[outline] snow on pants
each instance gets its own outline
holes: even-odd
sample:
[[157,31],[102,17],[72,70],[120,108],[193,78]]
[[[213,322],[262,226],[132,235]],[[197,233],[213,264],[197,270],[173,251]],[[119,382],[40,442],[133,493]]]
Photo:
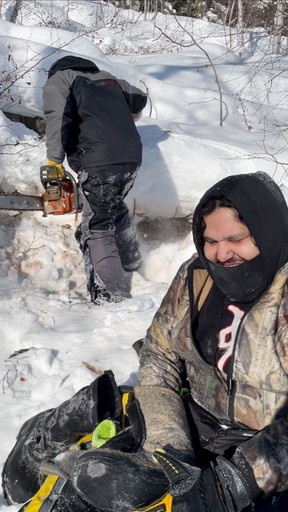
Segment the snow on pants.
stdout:
[[123,266],[125,269],[125,261],[132,249],[137,253],[138,243],[136,233],[132,224],[128,209],[124,202],[124,199],[133,185],[137,174],[138,167],[134,164],[121,164],[95,168],[84,169],[79,175],[79,185],[80,203],[82,207],[81,239],[80,244],[82,248],[89,247],[91,260],[95,273],[107,290],[113,292],[118,291],[125,295],[126,285],[124,279]]

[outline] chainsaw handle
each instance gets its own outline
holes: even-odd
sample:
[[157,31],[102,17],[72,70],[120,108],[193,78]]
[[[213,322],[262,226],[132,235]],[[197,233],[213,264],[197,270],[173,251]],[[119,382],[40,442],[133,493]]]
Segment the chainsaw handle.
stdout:
[[64,168],[65,176],[66,177],[72,182],[73,188],[74,197],[75,209],[76,213],[80,208],[79,207],[79,198],[78,189],[78,185],[74,177],[70,172],[65,169]]

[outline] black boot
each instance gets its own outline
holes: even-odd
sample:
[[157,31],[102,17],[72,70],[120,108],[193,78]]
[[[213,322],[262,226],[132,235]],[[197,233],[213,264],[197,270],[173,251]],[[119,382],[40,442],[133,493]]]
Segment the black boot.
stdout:
[[115,241],[115,230],[95,230],[91,231],[91,238],[87,239],[87,244],[89,251],[90,265],[85,262],[88,257],[85,250],[84,259],[87,275],[87,268],[90,273],[89,285],[92,303],[99,299],[110,302],[119,302],[124,299],[130,297],[127,284],[124,275],[118,250]]
[[150,503],[164,495],[169,488],[169,484],[164,472],[151,462],[143,452],[130,454],[107,449],[99,449],[94,451],[83,452],[74,464],[73,473],[71,477],[72,484],[82,499],[103,512],[130,512],[136,508]]
[[100,512],[86,502],[82,500],[73,487],[70,480],[64,481],[62,479],[58,479],[50,493],[43,501],[40,505],[33,499],[23,505],[18,512],[23,512],[31,510],[37,511],[37,510],[41,511],[43,505],[44,510],[51,512]]
[[106,371],[88,386],[84,387],[71,398],[55,408],[42,412],[25,422],[18,434],[16,443],[3,466],[2,477],[3,494],[9,504],[22,503],[28,500],[37,492],[45,477],[40,474],[40,466],[44,460],[50,460],[66,450],[85,435],[92,432],[97,424],[105,418],[109,417],[118,420],[121,416],[122,407],[120,394],[111,371]]
[[116,230],[115,233],[115,240],[119,253],[121,260],[122,267],[126,272],[130,272],[135,271],[139,268],[142,262],[142,257],[140,252],[139,243],[135,228],[131,221],[130,215],[126,207],[122,212],[115,217],[114,222]]
[[[121,278],[121,286],[119,287],[118,283],[119,279],[113,279],[113,275],[110,283],[107,278],[104,283],[99,274],[95,270],[92,262],[91,251],[92,249],[92,255],[97,264],[97,246],[94,248],[93,240],[87,240],[83,245],[81,223],[77,228],[75,234],[75,238],[79,245],[81,251],[83,255],[84,267],[87,283],[87,290],[90,296],[91,302],[98,305],[103,301],[110,302],[120,302],[125,298],[129,298],[130,295],[126,289],[126,285],[124,282],[124,277]],[[114,264],[112,264],[112,268],[114,268]],[[101,259],[104,256],[100,255]],[[111,269],[111,262],[110,267]],[[121,274],[122,276],[122,269]]]

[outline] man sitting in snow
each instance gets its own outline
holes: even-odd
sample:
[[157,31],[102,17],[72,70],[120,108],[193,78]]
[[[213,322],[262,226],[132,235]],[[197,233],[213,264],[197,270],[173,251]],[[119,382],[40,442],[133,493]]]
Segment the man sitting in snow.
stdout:
[[[288,383],[288,210],[284,197],[274,181],[263,172],[228,177],[213,186],[201,199],[194,213],[193,233],[197,254],[181,266],[149,328],[140,353],[139,383],[134,391],[135,397],[128,409],[130,426],[117,434],[102,448],[65,452],[64,436],[71,439],[71,426],[85,412],[82,432],[87,431],[96,403],[102,395],[93,393],[97,380],[79,394],[75,403],[82,406],[73,414],[73,396],[69,404],[45,413],[48,419],[38,422],[38,428],[26,426],[3,470],[5,497],[17,496],[22,481],[28,480],[21,498],[28,498],[29,468],[24,469],[25,455],[34,458],[34,467],[49,472],[49,465],[42,462],[58,450],[63,452],[52,461],[52,470],[61,476],[66,485],[60,492],[61,502],[57,499],[49,510],[94,510],[106,512],[131,512],[136,509],[169,512],[286,512],[288,501],[288,433],[287,410]],[[110,419],[118,416],[110,410]]]
[[64,177],[63,162],[66,154],[69,165],[79,176],[80,201],[83,212],[82,222],[75,234],[83,253],[88,287],[92,302],[98,302],[100,298],[109,301],[118,301],[130,295],[123,271],[134,271],[140,266],[141,260],[138,242],[124,199],[133,185],[142,160],[142,144],[132,116],[137,117],[146,105],[147,95],[124,80],[117,79],[109,73],[101,70],[91,61],[75,56],[67,56],[57,61],[52,65],[43,91],[44,111],[46,118],[46,127],[48,164],[57,167],[59,178]]

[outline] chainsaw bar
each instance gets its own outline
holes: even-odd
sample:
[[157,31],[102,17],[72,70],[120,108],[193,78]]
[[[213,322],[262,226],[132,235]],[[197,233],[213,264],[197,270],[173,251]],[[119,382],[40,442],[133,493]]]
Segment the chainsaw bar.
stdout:
[[20,194],[5,194],[1,193],[0,196],[0,209],[9,210],[16,210],[23,211],[21,210],[30,211],[44,211],[43,201],[41,197],[24,195]]
[[40,176],[44,191],[43,196],[32,196],[19,193],[8,194],[0,193],[0,209],[20,211],[42,211],[46,217],[47,214],[60,215],[71,213],[77,213],[81,211],[79,203],[78,190],[77,182],[72,174],[64,169],[64,176],[60,176],[56,166],[52,165],[46,165],[40,167]]

